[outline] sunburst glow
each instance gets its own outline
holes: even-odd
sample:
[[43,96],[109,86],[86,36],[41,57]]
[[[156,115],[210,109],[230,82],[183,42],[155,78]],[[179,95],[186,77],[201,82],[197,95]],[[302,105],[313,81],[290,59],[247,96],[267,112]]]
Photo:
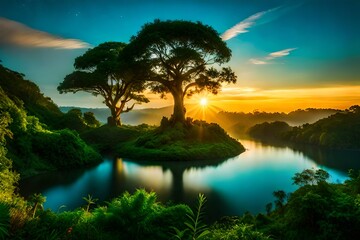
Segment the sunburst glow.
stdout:
[[204,107],[208,104],[208,102],[207,98],[201,98],[200,101],[200,105]]

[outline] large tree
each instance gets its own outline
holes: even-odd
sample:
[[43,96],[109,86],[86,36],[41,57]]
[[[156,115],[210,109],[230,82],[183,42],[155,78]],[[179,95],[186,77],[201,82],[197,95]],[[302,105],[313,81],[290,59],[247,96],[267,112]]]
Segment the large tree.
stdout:
[[146,64],[151,88],[154,92],[163,94],[170,93],[174,99],[174,109],[171,121],[185,123],[185,116],[184,97],[206,90],[214,94],[218,92],[221,87],[221,83],[236,83],[236,76],[229,66],[221,68],[219,66],[229,61],[231,57],[231,51],[213,28],[199,22],[179,21],[164,21],[156,20],[152,23],[145,24],[137,35],[132,37],[131,41],[124,52],[136,62],[141,62]]
[[136,103],[148,102],[147,98],[141,94],[145,89],[144,82],[142,81],[145,77],[145,68],[141,67],[136,63],[130,64],[123,58],[121,53],[126,45],[125,43],[117,42],[106,42],[89,50],[81,56],[76,58],[74,63],[75,71],[65,77],[64,81],[58,86],[58,91],[62,93],[83,91],[91,93],[96,96],[100,95],[104,98],[104,102],[111,111],[111,115],[108,119],[108,124],[121,126],[121,113],[128,112],[133,109]]

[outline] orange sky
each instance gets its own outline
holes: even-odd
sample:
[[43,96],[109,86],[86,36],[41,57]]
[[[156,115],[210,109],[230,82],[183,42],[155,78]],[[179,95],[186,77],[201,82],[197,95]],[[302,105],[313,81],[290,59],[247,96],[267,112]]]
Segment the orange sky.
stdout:
[[[314,108],[326,108],[345,109],[353,105],[360,105],[360,86],[338,86],[336,87],[312,88],[290,89],[276,89],[268,90],[251,88],[231,87],[226,87],[217,95],[205,94],[195,95],[191,98],[185,100],[185,104],[199,104],[201,98],[205,96],[208,100],[208,105],[211,106],[220,108],[226,111],[242,112],[251,112],[255,110],[270,112],[289,112],[297,109]],[[172,97],[170,96],[166,99],[160,99],[158,95],[149,94],[151,101],[150,103],[139,106],[138,108],[162,107],[172,105]]]

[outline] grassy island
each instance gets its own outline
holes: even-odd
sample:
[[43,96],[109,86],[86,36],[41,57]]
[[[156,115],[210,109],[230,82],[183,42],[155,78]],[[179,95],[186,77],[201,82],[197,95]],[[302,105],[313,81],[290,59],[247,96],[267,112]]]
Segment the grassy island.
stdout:
[[145,124],[137,126],[125,126],[117,127],[105,126],[85,132],[80,136],[90,144],[102,152],[112,152],[121,157],[130,158],[136,160],[165,161],[186,161],[209,160],[220,160],[235,156],[245,151],[244,147],[236,140],[230,137],[218,124],[201,121],[189,121],[186,125],[179,123],[172,125],[168,119],[164,117],[159,127],[150,126]]

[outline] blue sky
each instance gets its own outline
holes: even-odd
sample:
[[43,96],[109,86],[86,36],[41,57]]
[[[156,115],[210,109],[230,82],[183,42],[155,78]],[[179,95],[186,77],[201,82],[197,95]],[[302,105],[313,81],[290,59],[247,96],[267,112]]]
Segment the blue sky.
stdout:
[[[58,105],[101,106],[101,100],[86,94],[71,94],[61,95],[57,93],[56,88],[66,75],[72,71],[74,59],[85,52],[88,48],[106,41],[117,41],[128,42],[131,36],[136,34],[144,24],[158,18],[163,20],[176,19],[199,21],[212,26],[221,35],[233,52],[233,57],[229,64],[238,75],[238,84],[231,86],[226,86],[221,96],[212,100],[225,103],[231,100],[233,105],[242,108],[244,104],[249,105],[249,109],[276,110],[265,106],[277,104],[281,110],[281,101],[288,97],[300,104],[305,97],[309,104],[302,107],[311,107],[312,100],[316,99],[318,95],[307,94],[318,89],[325,93],[321,103],[314,102],[313,106],[334,107],[343,108],[350,104],[360,104],[360,18],[360,0],[321,0],[293,1],[275,0],[201,1],[145,1],[65,0],[61,1],[49,0],[0,0],[0,58],[5,66],[25,74],[27,78],[37,83],[45,94],[50,96]],[[171,101],[153,101],[150,107],[171,104]],[[254,102],[265,98],[270,100],[266,102],[262,101]]]

